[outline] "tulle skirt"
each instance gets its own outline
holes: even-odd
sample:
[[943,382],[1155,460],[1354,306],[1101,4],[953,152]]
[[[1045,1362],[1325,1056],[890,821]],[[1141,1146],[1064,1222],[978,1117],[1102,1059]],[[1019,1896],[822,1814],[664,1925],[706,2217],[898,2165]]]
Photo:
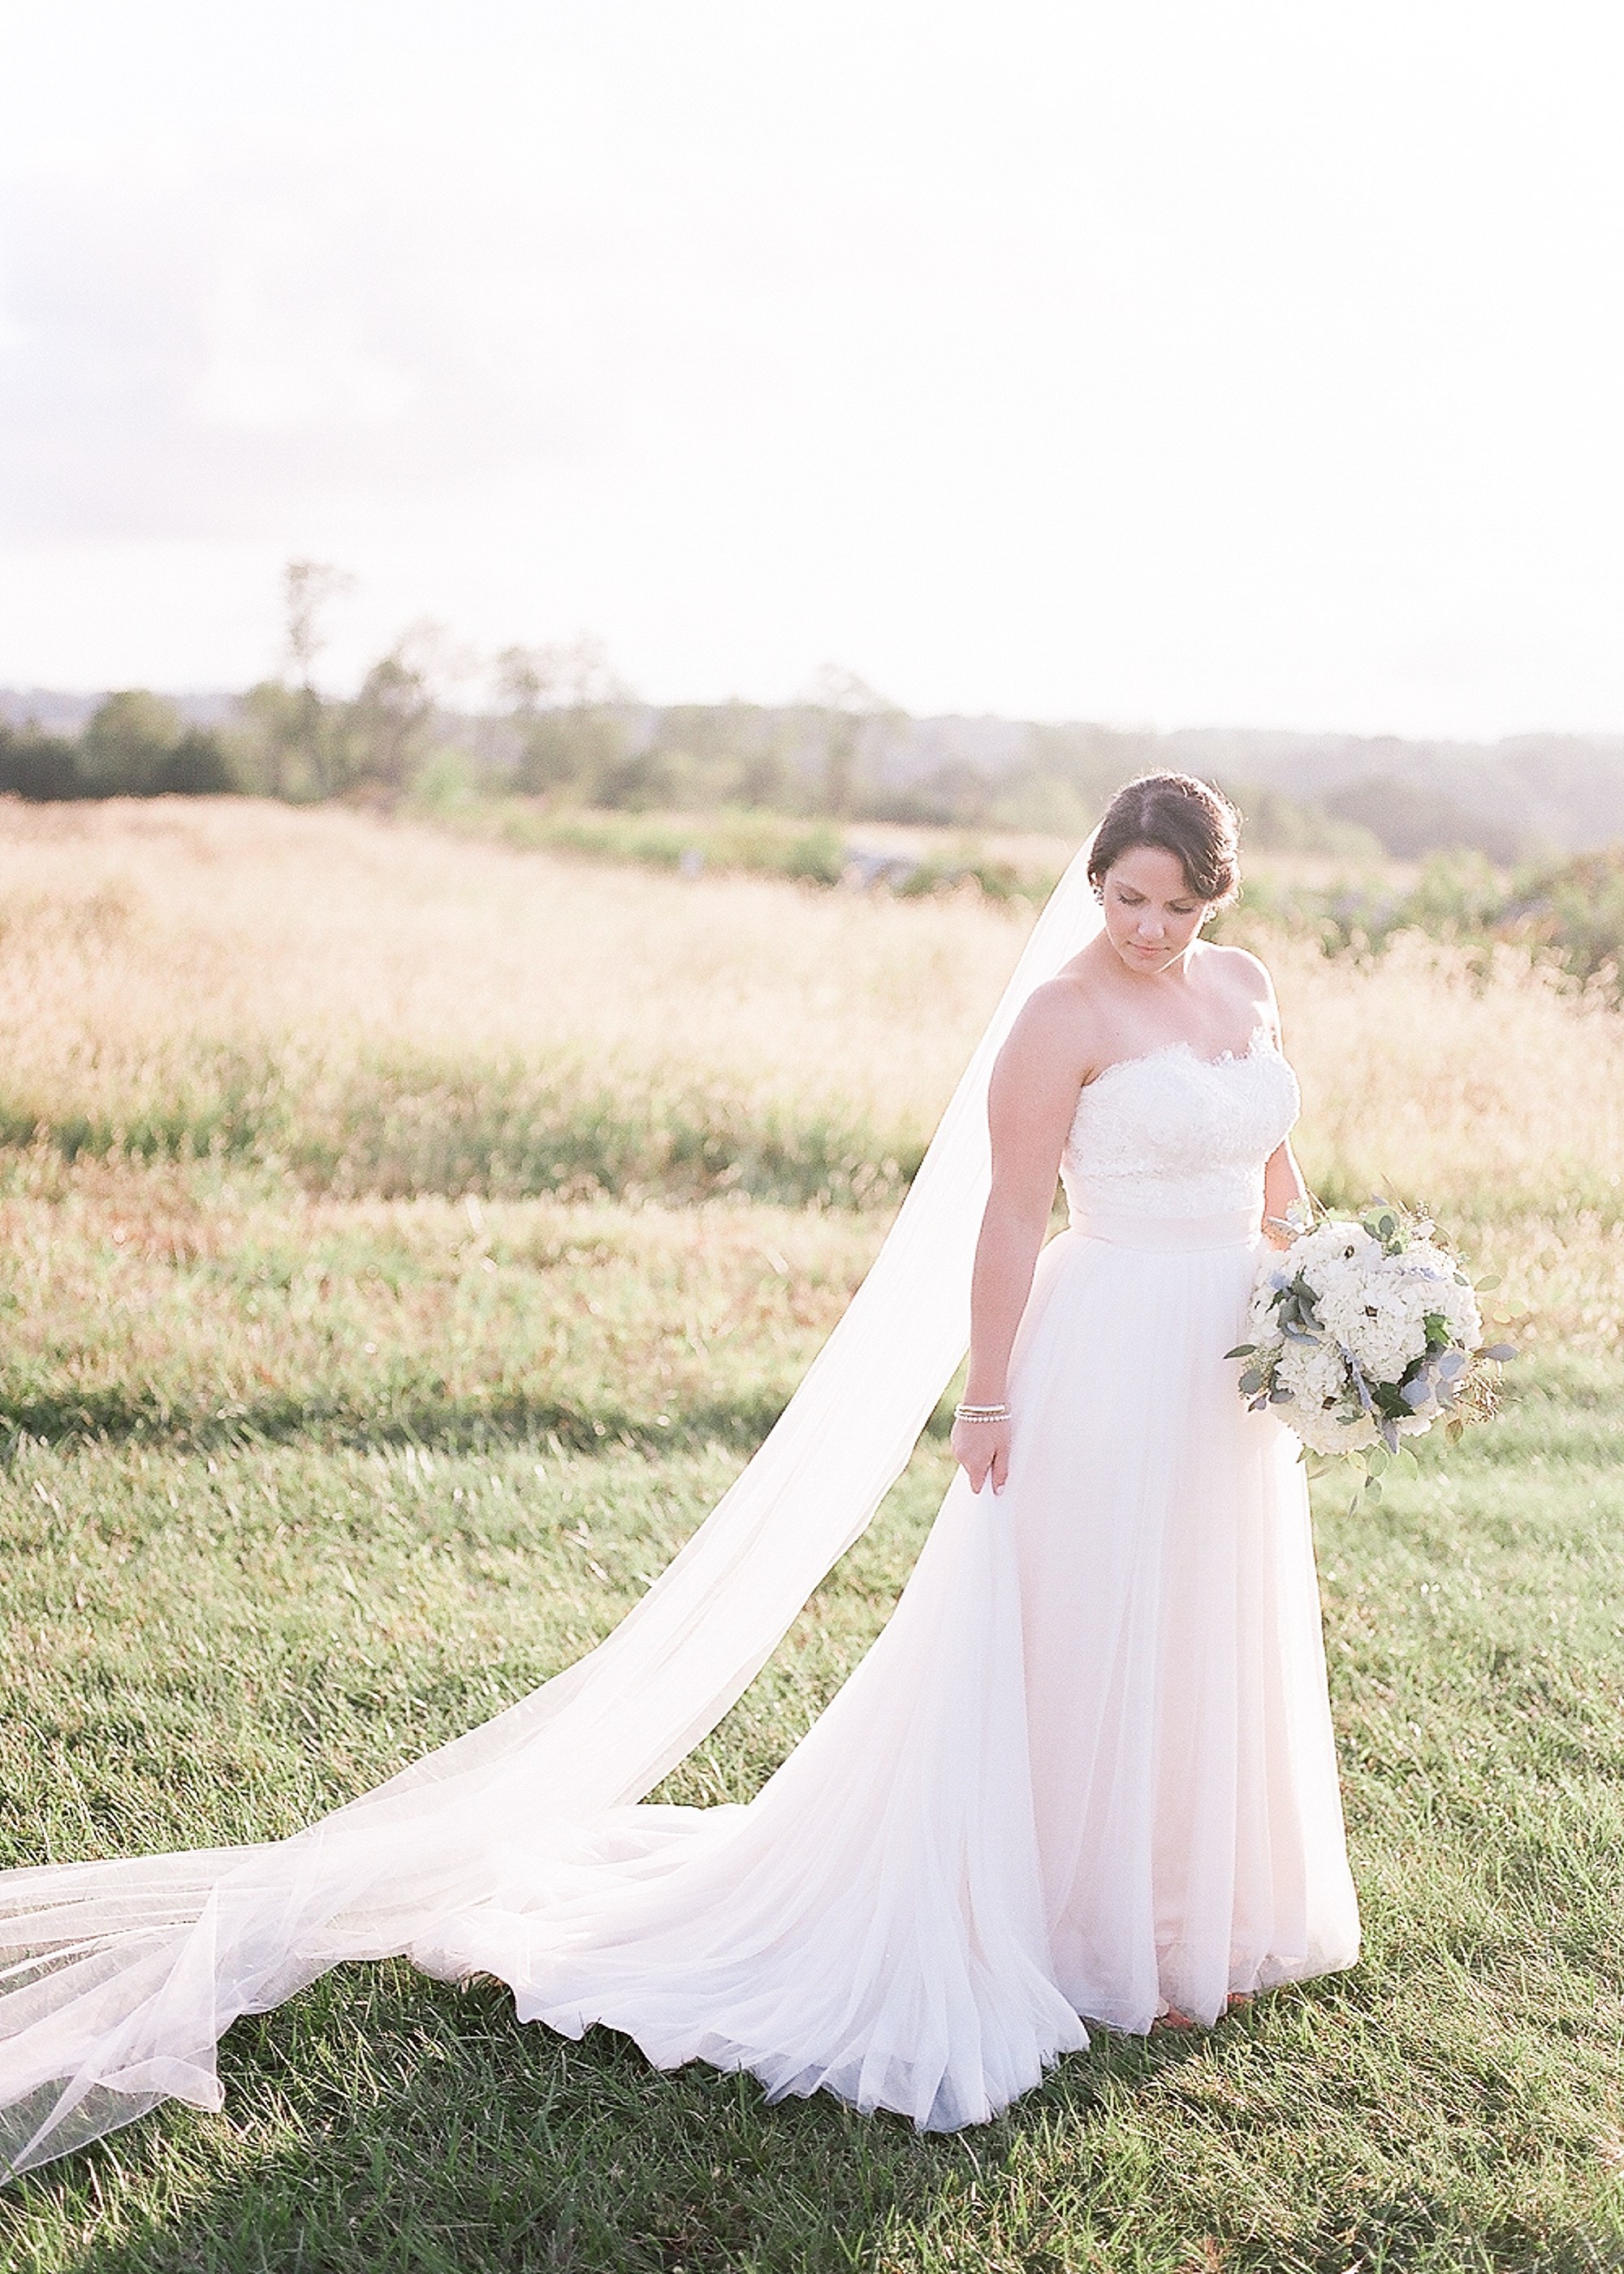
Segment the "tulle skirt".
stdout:
[[563,1855],[552,1826],[529,1849],[522,1826],[506,1829],[500,1885],[410,1946],[417,1964],[447,1979],[485,1971],[512,1984],[521,2014],[575,2037],[597,2022],[626,2032],[662,2067],[696,2059],[756,2074],[775,2096],[828,2089],[863,2111],[887,2107],[933,2129],[984,2120],[1034,2083],[1059,2054],[1087,2045],[1086,2020],[1142,2032],[1168,2007],[1210,2023],[1229,1997],[1351,1965],[1358,1920],[1345,1853],[1304,1475],[1294,1441],[1270,1415],[1244,1411],[1225,1352],[1240,1338],[1256,1261],[1256,1231],[1231,1218],[1100,1223],[1058,1236],[1043,1253],[1012,1363],[1013,1448],[1002,1494],[955,1480],[891,1623],[830,1706],[753,1803],[739,1809],[616,1809],[582,1828]]

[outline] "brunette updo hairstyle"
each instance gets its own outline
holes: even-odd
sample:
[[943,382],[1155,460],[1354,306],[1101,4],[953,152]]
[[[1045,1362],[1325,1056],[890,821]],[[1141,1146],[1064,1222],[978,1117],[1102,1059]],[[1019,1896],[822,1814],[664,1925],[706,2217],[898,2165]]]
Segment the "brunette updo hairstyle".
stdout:
[[1214,907],[1234,900],[1239,889],[1238,850],[1239,815],[1229,800],[1210,785],[1180,772],[1149,772],[1129,782],[1116,794],[1097,829],[1086,871],[1097,892],[1112,865],[1134,846],[1148,846],[1169,851],[1178,860],[1190,893]]

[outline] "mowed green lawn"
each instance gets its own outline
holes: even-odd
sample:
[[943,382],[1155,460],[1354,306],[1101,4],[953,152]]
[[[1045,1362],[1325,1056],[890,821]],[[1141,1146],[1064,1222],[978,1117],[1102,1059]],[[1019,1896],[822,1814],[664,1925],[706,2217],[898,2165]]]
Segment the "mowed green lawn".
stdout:
[[[575,2046],[517,2023],[500,1989],[447,1990],[396,1965],[342,1970],[225,2041],[223,2114],[171,2108],[10,2189],[0,2204],[0,2263],[19,2274],[177,2270],[1305,2270],[1624,2268],[1624,1364],[1597,1347],[1524,1364],[1501,1421],[1354,1516],[1328,1485],[1319,1509],[1331,1676],[1367,1948],[1356,1972],[1259,2000],[1210,2033],[1097,2041],[998,2123],[945,2140],[818,2100],[767,2108],[756,2084],[698,2069],[662,2076],[605,2031]],[[515,1203],[315,1204],[206,1167],[65,1171],[35,1163],[11,1177],[0,1378],[4,1438],[3,1861],[61,1858],[282,1834],[528,1690],[608,1628],[725,1487],[831,1320],[880,1235],[874,1219],[742,1207],[685,1211]],[[947,1479],[944,1443],[930,1434],[877,1525],[800,1619],[771,1671],[666,1790],[698,1800],[748,1794],[880,1626]]]

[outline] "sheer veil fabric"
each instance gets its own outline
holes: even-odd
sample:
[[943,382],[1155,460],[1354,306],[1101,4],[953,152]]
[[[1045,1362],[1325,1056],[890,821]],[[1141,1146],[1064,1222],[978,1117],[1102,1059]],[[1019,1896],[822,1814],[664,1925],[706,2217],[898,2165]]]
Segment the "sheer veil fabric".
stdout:
[[[583,1852],[600,1844],[605,1815],[638,1801],[718,1722],[766,1660],[819,1580],[869,1525],[967,1344],[971,1264],[989,1174],[986,1097],[992,1063],[1022,1005],[1100,929],[1084,847],[1041,914],[874,1267],[775,1427],[715,1510],[618,1628],[590,1653],[515,1706],[291,1839],[266,1845],[19,1870],[0,1876],[0,2151],[14,2173],[75,2150],[174,2096],[207,2110],[222,2105],[214,2048],[237,2015],[272,2007],[337,1963],[409,1953],[439,1973],[482,1962],[464,1923],[499,1913],[522,1874],[531,1916],[553,1886],[565,1912],[575,1903]],[[1026,2026],[1051,2050],[1086,2040],[1053,1985],[1033,1979]],[[857,2074],[767,2077],[780,2090],[828,2081],[864,2105],[886,2096]],[[935,1533],[910,1595],[922,1619],[955,1517]],[[765,1810],[712,1811],[719,1820],[750,1813],[764,1833],[794,1788],[794,1756]],[[981,2106],[914,2110],[921,2121],[959,2122],[987,2111]],[[862,1669],[831,1712],[861,1710]],[[570,2020],[538,1994],[520,2008]],[[991,1630],[1015,1613],[989,1598]],[[1008,1796],[981,1796],[990,1825]],[[951,1868],[953,1826],[940,1826]]]

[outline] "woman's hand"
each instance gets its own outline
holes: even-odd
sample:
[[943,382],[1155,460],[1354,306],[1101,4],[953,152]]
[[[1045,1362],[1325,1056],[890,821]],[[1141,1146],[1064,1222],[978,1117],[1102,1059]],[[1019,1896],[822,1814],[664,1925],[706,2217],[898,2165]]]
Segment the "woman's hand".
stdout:
[[1001,1492],[1008,1474],[1011,1424],[1007,1421],[977,1421],[959,1420],[954,1422],[950,1442],[953,1455],[968,1479],[973,1491],[979,1493],[989,1477],[995,1492]]

